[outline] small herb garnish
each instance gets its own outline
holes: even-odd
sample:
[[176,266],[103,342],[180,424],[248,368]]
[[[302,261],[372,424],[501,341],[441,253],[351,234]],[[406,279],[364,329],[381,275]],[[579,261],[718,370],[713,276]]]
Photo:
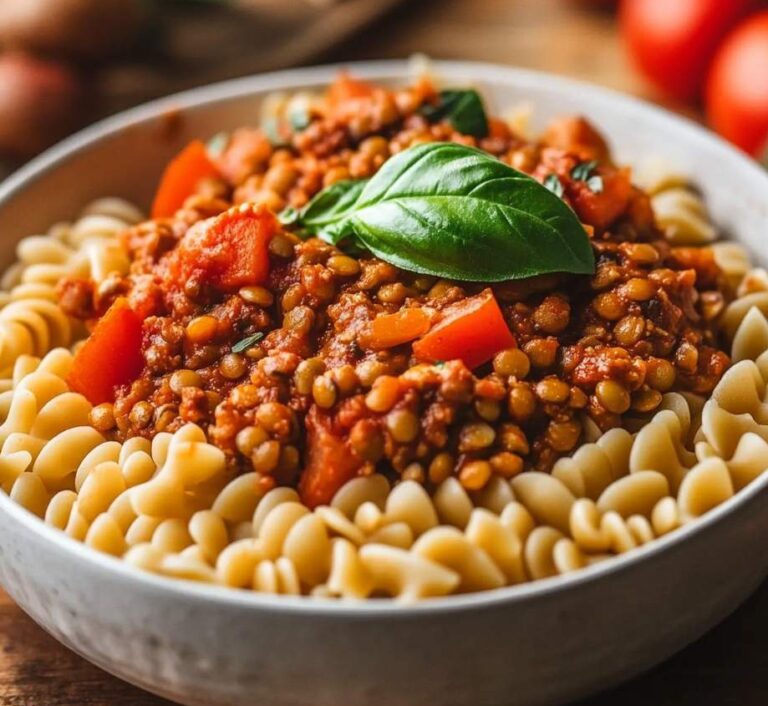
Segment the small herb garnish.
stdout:
[[290,124],[293,131],[298,132],[302,131],[308,127],[311,123],[311,116],[309,110],[304,106],[289,111],[288,116],[288,121]]
[[221,131],[210,138],[206,146],[207,151],[210,156],[215,158],[220,156],[226,148],[229,141],[229,133]]
[[279,219],[283,225],[298,225],[300,229],[318,237],[331,244],[336,244],[351,233],[343,220],[354,206],[366,184],[366,180],[342,180],[331,185],[320,192],[301,209],[288,208],[279,214]]
[[571,170],[571,176],[574,180],[581,181],[587,181],[596,167],[597,167],[597,160],[593,160],[579,163]]
[[594,193],[597,194],[602,193],[604,186],[602,177],[598,175],[594,175],[589,178],[586,182],[587,187]]
[[477,91],[472,89],[460,90],[442,90],[439,95],[439,102],[435,105],[429,104],[424,106],[421,111],[428,120],[435,122],[446,118],[453,128],[459,132],[477,137],[486,137],[489,131],[487,118],[481,98]]
[[274,117],[269,117],[262,120],[260,127],[262,131],[267,138],[271,145],[275,148],[285,145],[287,141],[281,133],[281,128],[280,121]]
[[560,198],[562,198],[564,194],[564,188],[562,182],[556,174],[552,173],[547,176],[542,184],[553,193]]
[[264,337],[264,333],[258,332],[241,340],[233,345],[231,349],[231,353],[240,353],[250,348]]
[[348,243],[365,247],[377,257],[404,270],[464,281],[491,282],[518,279],[551,272],[594,273],[594,257],[587,233],[572,210],[563,201],[537,181],[480,150],[454,143],[428,143],[417,145],[395,155],[367,182],[339,182],[320,193],[303,209],[282,214],[283,223],[293,225],[302,235],[315,235],[335,243],[346,237]]
[[593,193],[602,193],[604,186],[602,177],[593,173],[599,163],[595,160],[590,161],[581,162],[574,167],[571,171],[571,176],[574,180],[584,182]]

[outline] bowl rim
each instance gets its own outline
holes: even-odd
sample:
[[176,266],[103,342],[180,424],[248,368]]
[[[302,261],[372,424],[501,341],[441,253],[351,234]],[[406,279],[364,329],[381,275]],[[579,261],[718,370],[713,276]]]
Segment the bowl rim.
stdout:
[[[157,575],[131,567],[120,559],[96,551],[50,526],[0,491],[0,512],[42,541],[48,541],[74,560],[85,561],[93,571],[118,576],[137,587],[184,598],[252,610],[319,617],[334,616],[353,620],[382,616],[408,619],[429,614],[452,613],[482,609],[545,598],[629,570],[663,552],[672,551],[735,514],[768,487],[768,472],[693,522],[626,553],[567,574],[481,592],[429,598],[407,605],[390,599],[370,599],[358,601],[267,594]],[[148,102],[100,121],[72,135],[27,163],[0,184],[0,206],[59,164],[128,127],[153,120],[171,110],[194,108],[273,90],[290,90],[310,83],[325,84],[341,69],[347,69],[363,78],[380,79],[408,76],[410,63],[404,59],[346,62],[268,72],[211,84]],[[586,82],[542,72],[482,62],[436,60],[433,65],[440,75],[473,74],[481,83],[513,83],[516,88],[545,83],[558,92],[575,93],[599,103],[609,101],[629,113],[643,113],[669,129],[687,130],[693,140],[717,147],[727,160],[740,162],[740,167],[764,185],[768,198],[768,175],[743,153],[693,121],[623,93]]]

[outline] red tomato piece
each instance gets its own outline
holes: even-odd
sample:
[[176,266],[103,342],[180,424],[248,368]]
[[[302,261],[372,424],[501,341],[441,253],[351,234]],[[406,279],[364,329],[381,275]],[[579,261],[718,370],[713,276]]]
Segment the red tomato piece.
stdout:
[[424,310],[418,307],[410,307],[391,314],[380,314],[371,322],[371,329],[364,341],[364,345],[374,350],[384,350],[414,340],[428,331],[430,326],[430,317]]
[[180,209],[187,198],[193,194],[202,179],[220,177],[220,172],[208,156],[205,145],[200,140],[194,140],[168,164],[162,176],[152,207],[152,219],[171,217]]
[[329,414],[321,411],[316,407],[312,407],[306,417],[307,443],[307,456],[306,465],[299,482],[299,490],[302,501],[309,507],[313,508],[330,502],[337,491],[348,481],[355,477],[363,461],[340,436],[333,432],[333,421]]
[[595,172],[602,182],[602,188],[597,190],[590,186],[588,182],[572,180],[568,183],[567,193],[574,209],[581,220],[599,230],[603,230],[609,226],[621,215],[625,212],[633,189],[631,182],[630,171],[626,169],[615,170],[610,168],[598,168]]
[[263,205],[255,206],[245,204],[229,210],[212,220],[191,228],[168,258],[166,265],[166,281],[171,286],[180,287],[192,277],[221,290],[233,290],[243,286],[264,283],[269,273],[269,260],[268,245],[272,237],[279,229],[279,224],[273,213]]
[[445,310],[443,319],[413,345],[413,352],[417,358],[433,362],[460,359],[470,368],[474,368],[488,361],[499,351],[516,345],[515,338],[506,323],[500,308],[491,290],[487,289],[479,294],[452,305]]
[[116,300],[105,314],[100,318],[91,334],[76,355],[67,381],[71,389],[83,395],[94,405],[113,401],[116,387],[130,383],[138,377],[144,366],[144,360],[142,352],[142,320],[130,307],[126,299],[121,297]]
[[367,82],[351,77],[347,72],[341,72],[327,91],[327,99],[330,106],[337,106],[351,100],[371,97],[378,90],[375,86]]
[[[609,161],[610,156],[608,146],[604,138],[590,122],[581,116],[571,116],[557,119],[551,122],[542,136],[541,141],[550,147],[567,153],[566,158],[573,154],[584,160],[591,160],[595,159],[604,162]],[[549,159],[555,159],[554,154]]]
[[715,57],[708,79],[706,97],[707,117],[712,127],[721,135],[752,155],[759,157],[768,146],[768,11],[763,11],[746,20],[728,35]]
[[620,9],[620,28],[633,60],[648,78],[669,95],[685,100],[697,97],[703,87],[708,67],[722,38],[756,5],[756,0],[623,0]]

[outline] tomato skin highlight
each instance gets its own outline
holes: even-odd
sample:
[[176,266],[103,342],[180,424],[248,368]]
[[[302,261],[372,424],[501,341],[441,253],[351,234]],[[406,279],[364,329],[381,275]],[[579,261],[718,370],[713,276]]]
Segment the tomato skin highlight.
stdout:
[[313,406],[306,417],[307,443],[307,455],[306,466],[302,473],[299,485],[299,493],[303,503],[312,508],[330,503],[336,492],[347,482],[356,476],[363,461],[340,436],[333,432],[333,421],[330,415]]
[[208,222],[189,230],[176,248],[170,253],[166,262],[165,281],[169,287],[180,289],[192,278],[221,290],[230,291],[243,286],[260,284],[266,281],[270,269],[268,246],[271,239],[280,227],[275,215],[263,205],[234,207]]
[[738,26],[727,36],[715,57],[708,78],[706,96],[706,112],[709,123],[719,134],[754,156],[760,156],[762,150],[768,147],[768,9],[751,17]]
[[379,314],[371,323],[371,330],[364,340],[365,345],[374,350],[384,350],[414,340],[428,331],[430,326],[430,317],[421,307],[410,307],[391,314]]
[[200,140],[194,140],[168,164],[161,178],[152,207],[151,214],[153,219],[172,217],[182,207],[184,202],[195,190],[200,181],[206,178],[217,178],[221,176],[220,171],[210,159],[205,146]]
[[608,168],[599,168],[594,172],[602,181],[602,190],[595,192],[586,182],[573,180],[566,186],[566,191],[579,218],[585,223],[601,231],[611,225],[618,217],[624,213],[633,190],[629,169],[616,170]]
[[756,5],[755,0],[623,0],[620,7],[619,19],[622,36],[636,65],[657,86],[667,94],[678,99],[689,100],[698,97],[704,84],[708,67],[722,38]]
[[72,369],[67,379],[67,383],[72,390],[83,395],[94,405],[114,401],[116,387],[130,383],[138,377],[144,366],[144,360],[142,352],[142,320],[131,308],[125,298],[121,297],[116,300],[105,314],[98,320],[92,333],[75,356]]
[[501,350],[516,346],[516,340],[506,323],[501,310],[491,290],[487,289],[479,294],[451,306],[445,310],[443,319],[431,328],[429,332],[413,344],[414,355],[421,360],[433,362],[461,359],[468,368],[475,368],[488,361]]

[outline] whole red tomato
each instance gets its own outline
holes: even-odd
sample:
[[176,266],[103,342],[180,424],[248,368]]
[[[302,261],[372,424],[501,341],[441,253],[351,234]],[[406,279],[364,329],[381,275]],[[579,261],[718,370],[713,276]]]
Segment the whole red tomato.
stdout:
[[646,76],[668,94],[681,99],[691,99],[697,97],[704,83],[707,69],[721,39],[756,5],[756,0],[623,0],[620,9],[620,26],[623,37],[633,59]]
[[716,131],[749,153],[755,155],[768,146],[768,9],[751,17],[739,25],[728,35],[716,54],[708,77],[706,95],[706,109],[709,122]]

